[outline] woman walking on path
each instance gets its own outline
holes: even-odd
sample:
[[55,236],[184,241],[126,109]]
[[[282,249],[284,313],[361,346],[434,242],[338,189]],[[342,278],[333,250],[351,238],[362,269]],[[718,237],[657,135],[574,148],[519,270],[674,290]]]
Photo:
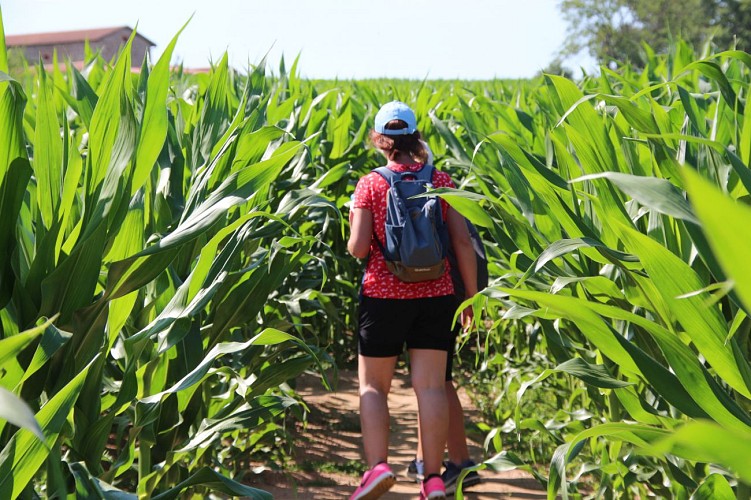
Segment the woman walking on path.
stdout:
[[[374,171],[361,178],[356,188],[350,217],[351,227],[348,250],[355,257],[368,260],[361,291],[358,337],[358,364],[361,423],[365,458],[369,467],[359,487],[352,496],[353,500],[376,499],[393,486],[395,477],[388,464],[389,419],[388,398],[397,358],[406,346],[409,351],[411,380],[417,399],[426,479],[421,485],[421,498],[432,499],[445,498],[445,488],[440,475],[442,457],[447,438],[448,412],[444,378],[448,351],[452,348],[452,325],[456,304],[448,263],[440,277],[427,281],[403,282],[389,270],[380,247],[386,240],[385,222],[389,182],[380,174]],[[371,133],[371,141],[388,159],[387,168],[394,173],[421,172],[427,161],[427,153],[421,142],[414,113],[406,104],[396,101],[383,105],[376,116],[374,129]],[[475,256],[464,218],[441,200],[441,210],[466,288],[466,296],[472,296],[477,292]],[[434,170],[431,181],[434,187],[454,187],[448,174]],[[462,324],[471,321],[471,308],[462,312]]]
[[[448,460],[444,463],[445,469],[442,475],[447,494],[453,494],[457,488],[457,482],[464,469],[475,467],[476,463],[470,457],[464,423],[465,421],[464,411],[453,380],[453,360],[456,349],[458,336],[461,330],[461,325],[456,325],[453,331],[453,346],[448,354],[445,378],[445,384],[448,407],[448,437],[447,444]],[[477,229],[467,220],[468,229],[476,257],[477,279],[477,289],[482,289],[488,286],[488,274],[487,259],[481,238]],[[449,255],[449,262],[451,266],[451,274],[458,308],[466,297],[464,283],[458,270],[456,255],[450,248]],[[418,431],[418,445],[415,459],[409,464],[407,474],[420,482],[424,480],[423,454]],[[480,483],[481,479],[477,471],[470,471],[461,482],[463,489]]]

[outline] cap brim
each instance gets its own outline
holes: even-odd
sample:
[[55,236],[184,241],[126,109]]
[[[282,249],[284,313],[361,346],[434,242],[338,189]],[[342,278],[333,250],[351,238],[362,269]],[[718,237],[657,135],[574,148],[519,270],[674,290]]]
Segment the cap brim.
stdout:
[[401,129],[384,129],[381,131],[377,130],[375,131],[384,135],[392,136],[409,135],[414,133],[415,131],[408,128]]

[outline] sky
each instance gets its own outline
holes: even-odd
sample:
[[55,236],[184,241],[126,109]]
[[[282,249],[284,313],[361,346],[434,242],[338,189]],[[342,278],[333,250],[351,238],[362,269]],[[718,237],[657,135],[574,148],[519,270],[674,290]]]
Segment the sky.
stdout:
[[[257,63],[267,54],[270,65],[276,67],[282,55],[289,67],[299,53],[299,72],[305,78],[371,78],[454,79],[526,78],[535,75],[554,59],[566,35],[566,26],[558,9],[559,0],[385,0],[186,0],[0,0],[6,35],[127,25],[138,26],[138,32],[155,43],[152,56],[157,57],[183,25],[190,20],[178,41],[173,60],[193,68],[207,67],[227,51],[232,65],[241,70]],[[565,61],[565,65],[575,70],[581,66],[590,71],[595,66],[587,57]]]

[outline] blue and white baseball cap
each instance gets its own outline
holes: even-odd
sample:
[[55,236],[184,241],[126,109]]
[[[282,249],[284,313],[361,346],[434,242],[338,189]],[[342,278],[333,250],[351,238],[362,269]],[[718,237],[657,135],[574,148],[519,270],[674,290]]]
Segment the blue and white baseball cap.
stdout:
[[[382,106],[375,117],[374,130],[378,133],[386,135],[404,135],[413,134],[417,129],[415,113],[405,103],[398,101],[392,101]],[[403,121],[407,124],[406,128],[393,130],[386,129],[386,125],[393,120],[399,120]]]

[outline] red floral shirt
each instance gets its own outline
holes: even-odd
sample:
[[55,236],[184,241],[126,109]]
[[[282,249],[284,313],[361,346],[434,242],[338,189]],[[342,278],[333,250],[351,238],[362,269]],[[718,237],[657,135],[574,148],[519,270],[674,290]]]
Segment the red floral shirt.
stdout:
[[[413,283],[402,282],[388,270],[382,253],[375,239],[372,237],[369,256],[362,286],[362,294],[369,297],[382,298],[410,299],[454,295],[454,290],[447,260],[446,270],[440,278],[435,280]],[[360,179],[354,193],[353,208],[369,209],[373,217],[373,228],[380,242],[385,240],[386,197],[389,187],[388,182],[374,170]],[[433,186],[438,187],[455,187],[448,174],[436,170],[433,175]],[[416,171],[423,166],[418,163],[409,165],[389,164],[389,168],[397,172]],[[448,204],[441,199],[442,209],[444,220],[448,211]]]

